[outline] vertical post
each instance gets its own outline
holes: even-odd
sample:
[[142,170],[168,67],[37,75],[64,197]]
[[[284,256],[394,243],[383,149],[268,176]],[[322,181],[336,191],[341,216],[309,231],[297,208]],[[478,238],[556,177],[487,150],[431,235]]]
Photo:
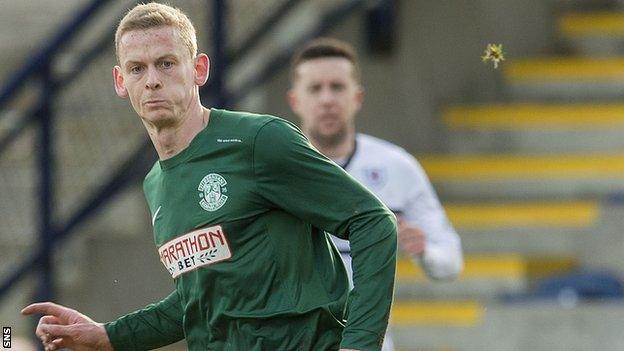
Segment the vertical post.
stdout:
[[213,0],[213,7],[212,11],[213,17],[212,25],[213,41],[213,53],[211,59],[211,78],[213,82],[212,89],[212,93],[215,107],[224,108],[228,108],[227,94],[225,86],[226,65],[225,50],[226,43],[225,36],[225,26],[227,13],[226,0]]
[[41,69],[41,82],[42,86],[41,95],[41,107],[38,114],[40,122],[40,134],[38,151],[40,172],[39,193],[40,204],[39,215],[40,218],[39,229],[40,244],[44,253],[39,267],[40,281],[38,292],[38,300],[51,300],[54,295],[54,286],[51,250],[54,239],[53,216],[54,186],[53,171],[54,165],[53,138],[53,84],[50,62],[48,60]]
[[371,53],[388,55],[392,53],[396,46],[397,30],[397,8],[396,0],[380,0],[370,6],[366,12],[366,43]]

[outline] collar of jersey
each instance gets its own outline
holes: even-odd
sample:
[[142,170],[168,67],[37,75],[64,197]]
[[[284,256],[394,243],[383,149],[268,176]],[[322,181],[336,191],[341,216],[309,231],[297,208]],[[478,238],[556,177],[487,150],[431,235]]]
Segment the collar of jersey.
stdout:
[[187,148],[186,148],[176,155],[168,159],[164,160],[159,160],[159,163],[162,170],[170,169],[178,165],[183,163],[189,159],[194,153],[201,144],[202,139],[204,139],[206,134],[213,130],[216,123],[216,121],[221,114],[222,110],[212,109],[211,107],[211,112],[209,121],[206,127],[195,136]]

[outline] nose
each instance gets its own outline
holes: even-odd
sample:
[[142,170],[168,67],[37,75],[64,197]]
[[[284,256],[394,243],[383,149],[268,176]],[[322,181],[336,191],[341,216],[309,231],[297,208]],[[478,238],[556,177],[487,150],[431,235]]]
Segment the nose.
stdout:
[[147,71],[145,84],[145,88],[151,90],[158,89],[162,87],[162,85],[158,72],[155,68],[150,68],[147,69]]
[[334,102],[335,98],[335,97],[331,89],[325,88],[321,90],[319,97],[321,103],[326,104],[330,104]]

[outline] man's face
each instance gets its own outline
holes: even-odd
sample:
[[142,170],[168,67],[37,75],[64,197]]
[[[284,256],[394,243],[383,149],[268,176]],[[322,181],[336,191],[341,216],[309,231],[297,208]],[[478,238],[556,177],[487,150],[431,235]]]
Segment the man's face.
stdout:
[[363,98],[363,92],[355,77],[353,64],[347,58],[335,57],[328,57],[304,61],[295,68],[295,75],[292,88],[288,95],[288,101],[293,111],[301,118],[302,128],[312,139],[329,146],[334,145],[343,140],[349,132],[354,131],[353,122],[355,115],[360,109]]
[[136,30],[125,33],[121,38],[118,52],[120,64],[113,69],[116,93],[121,97],[129,97],[133,107],[144,122],[159,127],[175,126],[179,124],[185,116],[194,99],[198,99],[198,85],[204,84],[207,78],[208,63],[206,55],[200,55],[196,58],[192,58],[188,49],[182,42],[176,28],[169,26],[164,26],[143,30]]

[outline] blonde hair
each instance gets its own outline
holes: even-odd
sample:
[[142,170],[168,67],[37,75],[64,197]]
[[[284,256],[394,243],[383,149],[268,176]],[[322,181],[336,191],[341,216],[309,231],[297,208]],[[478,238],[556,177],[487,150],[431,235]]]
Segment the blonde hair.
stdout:
[[156,3],[149,3],[147,4],[140,4],[129,10],[120,22],[117,28],[115,36],[115,46],[117,58],[119,62],[119,47],[122,36],[129,31],[138,30],[145,30],[162,26],[172,26],[177,29],[182,40],[189,50],[192,59],[197,55],[197,42],[195,29],[191,21],[182,11],[177,8],[162,4]]

